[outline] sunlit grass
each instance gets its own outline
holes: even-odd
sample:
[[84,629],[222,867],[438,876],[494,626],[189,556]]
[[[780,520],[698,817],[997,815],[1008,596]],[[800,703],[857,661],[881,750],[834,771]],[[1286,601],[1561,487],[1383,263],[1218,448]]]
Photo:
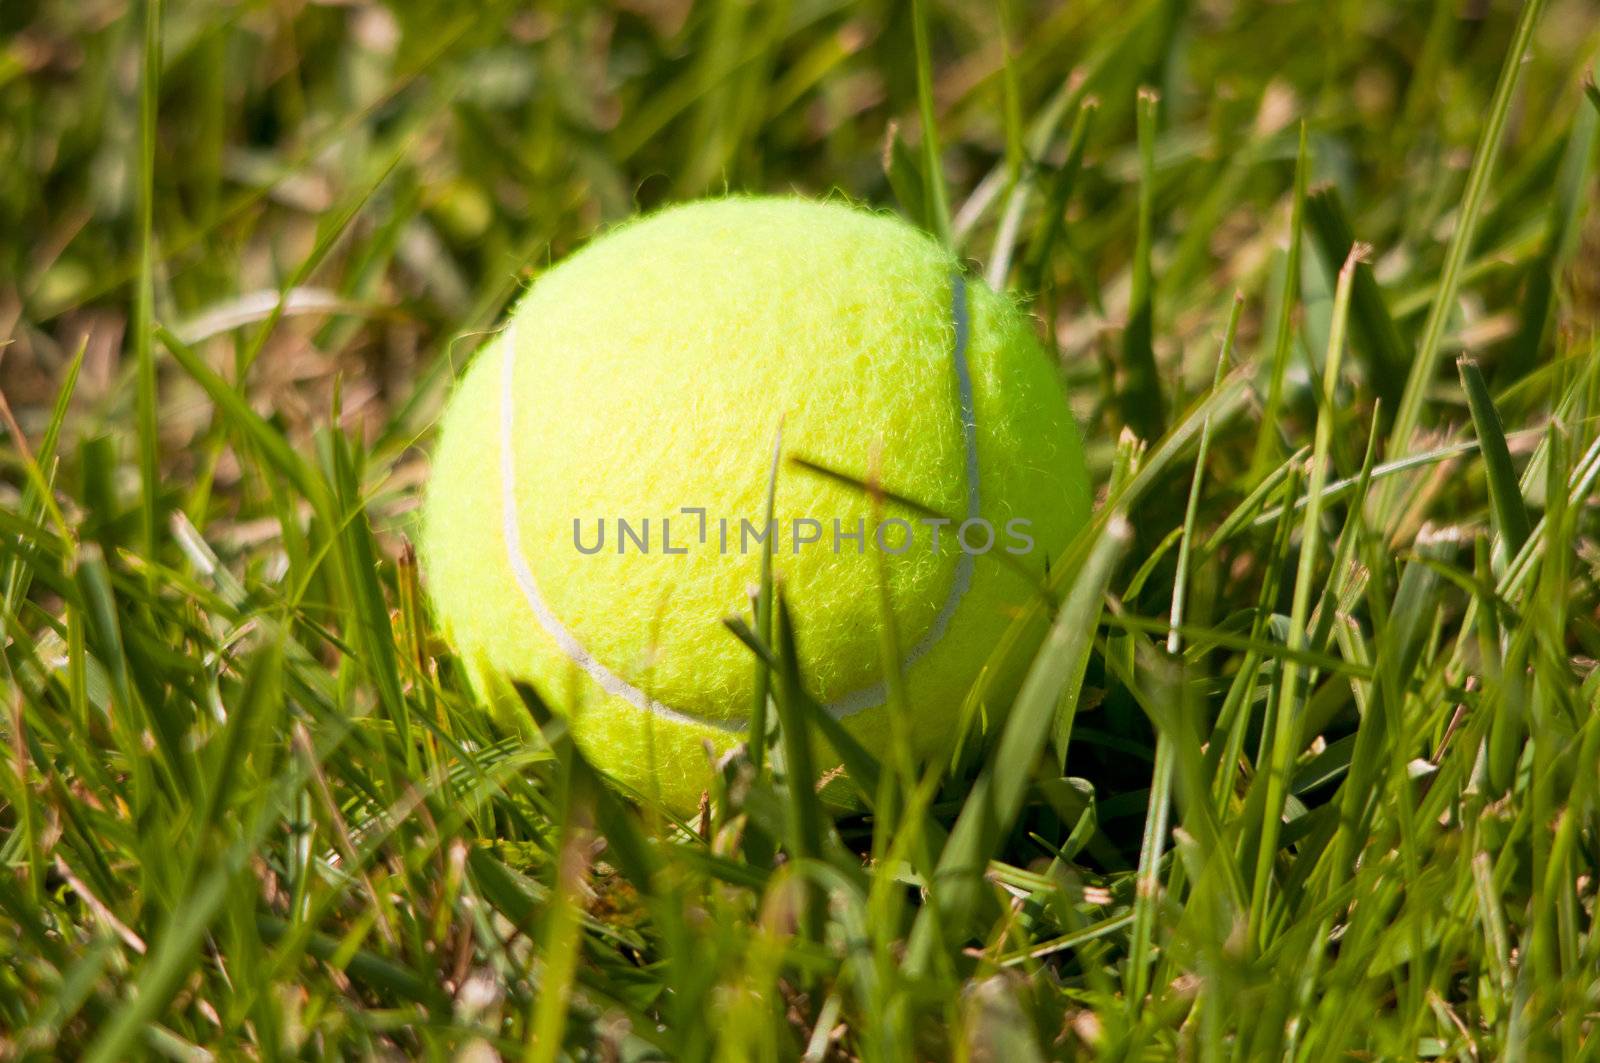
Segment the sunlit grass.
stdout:
[[[1099,2],[512,5],[216,5],[106,2],[0,9],[0,761],[0,1058],[941,1058],[1580,1059],[1600,1052],[1600,699],[1595,493],[1600,474],[1600,229],[1595,224],[1600,26],[1583,0],[1440,4]],[[961,744],[931,764],[855,742],[807,693],[785,598],[765,565],[754,623],[729,622],[757,668],[776,738],[723,764],[703,815],[684,822],[610,786],[571,743],[560,709],[519,687],[527,728],[505,731],[484,712],[431,624],[410,536],[439,404],[522,283],[611,223],[660,203],[727,190],[839,192],[911,218],[1031,306],[1085,429],[1099,494],[1095,514],[1032,607],[1051,631],[1011,705],[972,690]],[[842,764],[813,762],[809,734],[825,735]]]

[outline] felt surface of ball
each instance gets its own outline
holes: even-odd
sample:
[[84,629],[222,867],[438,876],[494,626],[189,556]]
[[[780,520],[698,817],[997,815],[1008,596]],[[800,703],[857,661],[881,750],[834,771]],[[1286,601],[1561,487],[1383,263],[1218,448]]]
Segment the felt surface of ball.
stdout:
[[[761,532],[774,535],[774,570],[793,617],[802,674],[808,690],[870,748],[884,750],[889,732],[880,637],[883,586],[892,605],[915,744],[922,755],[949,748],[966,695],[1091,508],[1079,436],[1054,371],[1018,308],[964,273],[951,253],[904,221],[838,203],[789,198],[727,198],[675,207],[618,227],[539,277],[459,383],[444,415],[421,521],[423,568],[439,622],[480,691],[494,691],[494,676],[528,680],[570,723],[586,755],[623,784],[678,811],[691,811],[711,774],[704,743],[721,752],[744,740],[755,684],[755,658],[722,623],[729,615],[750,616],[761,567]],[[917,501],[920,512],[803,467],[797,457]],[[991,690],[1006,697],[1032,652],[1009,653]],[[777,467],[775,525],[767,525],[767,486]]]

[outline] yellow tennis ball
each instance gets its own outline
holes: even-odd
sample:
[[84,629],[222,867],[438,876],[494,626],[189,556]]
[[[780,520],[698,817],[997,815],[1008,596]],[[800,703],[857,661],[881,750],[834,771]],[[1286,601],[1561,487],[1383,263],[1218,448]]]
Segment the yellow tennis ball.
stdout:
[[[720,752],[744,740],[754,695],[754,656],[723,624],[728,616],[751,616],[765,535],[774,536],[774,570],[792,615],[806,688],[871,750],[887,748],[881,589],[892,605],[914,742],[922,755],[950,748],[964,698],[1089,511],[1090,491],[1079,436],[1054,370],[1016,306],[965,273],[950,251],[899,219],[837,203],[791,198],[724,198],[667,209],[608,233],[539,278],[462,380],[444,416],[422,520],[422,557],[437,617],[479,690],[505,689],[491,677],[526,680],[570,720],[581,749],[617,780],[680,811],[692,809],[711,775],[704,744]],[[917,503],[911,507],[806,467],[808,461]],[[1009,654],[993,692],[1013,691],[1024,652]],[[767,522],[767,491],[776,466],[775,521]]]

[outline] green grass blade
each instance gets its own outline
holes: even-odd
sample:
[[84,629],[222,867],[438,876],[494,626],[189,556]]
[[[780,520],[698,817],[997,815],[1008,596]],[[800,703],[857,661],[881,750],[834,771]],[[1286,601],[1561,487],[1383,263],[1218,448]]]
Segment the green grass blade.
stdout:
[[[766,757],[769,730],[768,719],[772,669],[770,660],[758,652],[754,665],[755,671],[754,692],[751,709],[748,747],[754,772],[759,776],[763,770]],[[759,579],[754,612],[755,630],[759,639],[769,645],[772,638],[774,583],[773,562],[776,535],[769,535],[763,540]],[[781,424],[775,434],[773,456],[767,484],[764,527],[775,527],[777,481],[782,447],[782,429]]]
[[1115,566],[1132,533],[1124,517],[1112,515],[1083,564],[1041,650],[1037,655],[992,753],[945,846],[932,883],[930,903],[920,912],[913,929],[907,963],[913,972],[928,972],[935,960],[936,922],[945,935],[960,939],[978,902],[987,861],[1021,809],[1029,774],[1022,766],[1034,763],[1056,711],[1057,697],[1072,675],[1086,667],[1092,630],[1088,617],[1098,608]]
[[921,123],[924,200],[934,233],[947,247],[952,244],[950,217],[933,91],[934,73],[927,23],[927,0],[911,0],[914,60],[916,69],[918,106]]
[[137,376],[136,400],[140,473],[142,486],[141,540],[147,552],[154,553],[160,528],[160,489],[157,378],[151,332],[154,323],[155,245],[154,224],[157,123],[162,65],[161,42],[162,0],[145,0],[143,48],[139,98],[139,149],[138,166],[139,194],[138,233],[139,261],[131,328]]
[[[1353,248],[1340,272],[1322,384],[1324,399],[1317,423],[1307,493],[1309,499],[1303,520],[1299,562],[1294,583],[1292,612],[1286,644],[1293,649],[1304,648],[1316,570],[1320,563],[1322,492],[1328,476],[1338,388],[1355,268],[1363,249]],[[1292,759],[1298,752],[1300,702],[1299,667],[1293,660],[1283,663],[1276,697],[1266,730],[1271,736],[1267,764],[1261,777],[1264,792],[1247,931],[1252,944],[1264,944],[1264,931]]]
[[1520,551],[1530,534],[1530,521],[1512,462],[1503,426],[1481,372],[1473,359],[1458,359],[1458,368],[1482,455],[1490,502],[1490,512],[1498,539],[1497,552],[1502,563]]
[[1140,89],[1137,102],[1139,158],[1139,188],[1136,243],[1134,251],[1128,318],[1122,344],[1124,383],[1120,400],[1122,420],[1146,441],[1159,438],[1165,428],[1166,411],[1153,348],[1154,320],[1154,284],[1152,276],[1153,218],[1155,171],[1154,153],[1160,102],[1159,94],[1151,89]]
[[[1369,263],[1361,262],[1357,265],[1351,300],[1351,328],[1354,352],[1362,356],[1368,385],[1387,409],[1394,410],[1400,401],[1405,369],[1410,355]],[[1306,215],[1326,269],[1332,275],[1340,269],[1356,240],[1337,189],[1329,184],[1310,191],[1305,200]]]
[[1280,449],[1280,426],[1284,404],[1284,386],[1294,346],[1295,311],[1300,301],[1304,223],[1310,162],[1308,153],[1306,124],[1302,121],[1299,132],[1282,294],[1275,312],[1276,324],[1271,352],[1268,388],[1252,464],[1257,476],[1269,468]]
[[[1435,372],[1446,328],[1454,312],[1458,290],[1489,189],[1489,183],[1500,154],[1513,97],[1545,0],[1525,0],[1489,107],[1445,257],[1438,286],[1396,412],[1387,458],[1394,460],[1411,454],[1427,387]],[[1384,508],[1393,504],[1391,489]]]

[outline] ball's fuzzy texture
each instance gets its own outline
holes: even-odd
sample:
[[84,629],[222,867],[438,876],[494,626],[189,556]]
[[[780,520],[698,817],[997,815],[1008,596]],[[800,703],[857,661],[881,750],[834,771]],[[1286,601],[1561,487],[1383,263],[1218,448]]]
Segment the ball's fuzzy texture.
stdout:
[[[422,560],[438,618],[480,690],[496,690],[492,676],[526,679],[571,720],[575,736],[592,761],[635,790],[680,811],[692,809],[710,774],[703,743],[722,751],[741,741],[753,698],[754,658],[722,622],[751,612],[775,441],[780,433],[775,571],[791,610],[806,687],[871,748],[884,748],[890,726],[882,697],[880,557],[900,639],[914,738],[923,753],[949,748],[964,697],[1091,507],[1080,439],[1054,372],[1017,308],[962,272],[952,254],[901,220],[841,204],[790,198],[726,198],[669,209],[614,230],[538,278],[459,385],[444,418],[422,520]],[[890,500],[877,509],[864,491],[802,467],[798,457],[866,481],[874,469],[886,490],[953,519],[940,529]],[[1013,691],[1024,652],[1009,654],[994,692]],[[969,553],[956,540],[957,525],[977,515],[996,537],[987,553],[983,522],[969,527]],[[1027,521],[1023,536],[1007,532],[1011,520]]]

